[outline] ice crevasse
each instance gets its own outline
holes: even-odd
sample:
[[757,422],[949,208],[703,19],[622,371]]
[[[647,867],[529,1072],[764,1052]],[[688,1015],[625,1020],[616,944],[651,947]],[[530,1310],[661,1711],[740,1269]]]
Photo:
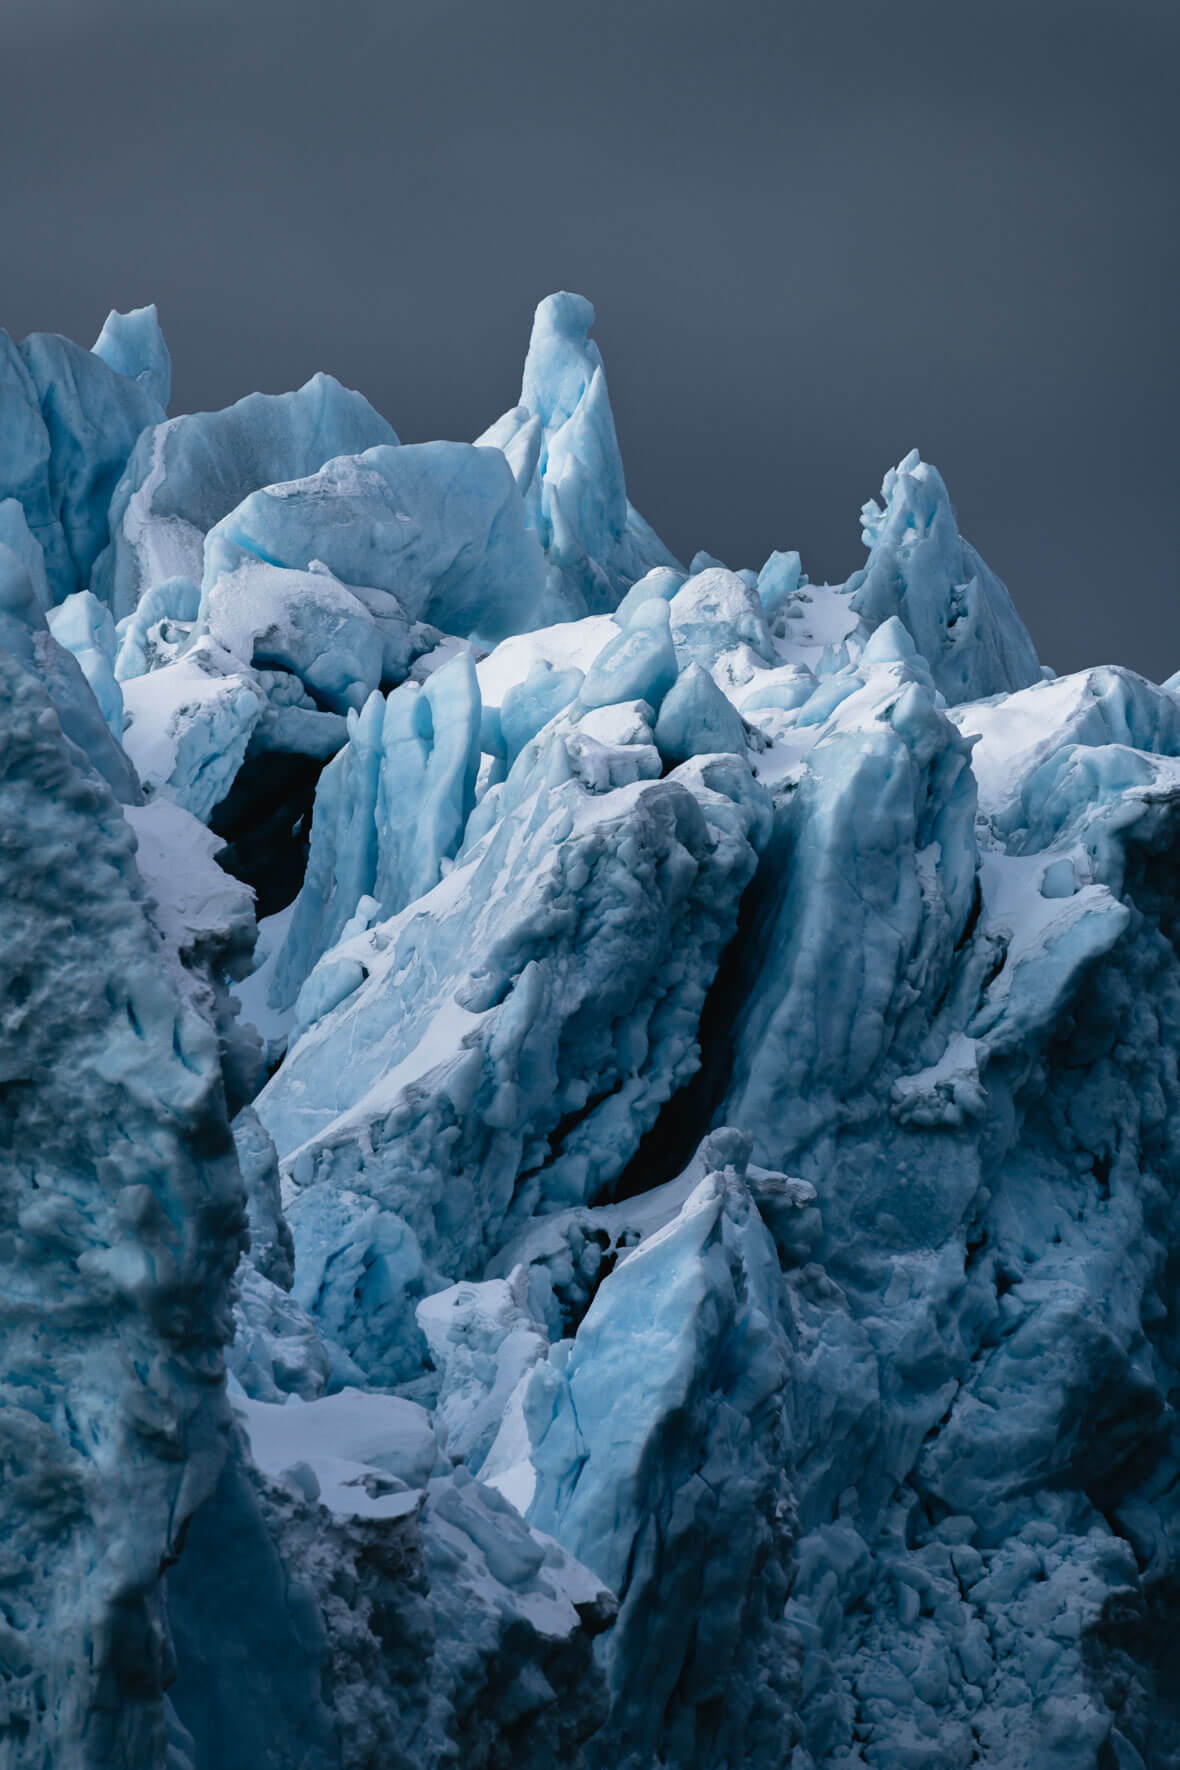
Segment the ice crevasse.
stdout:
[[210,413],[167,415],[172,367],[154,307],[109,316],[92,351],[50,334],[0,342],[0,1336],[0,1764],[7,1770],[446,1770],[1171,1770],[1180,1760],[1173,1634],[1180,1597],[1180,925],[1180,685],[1101,665],[1060,679],[1040,662],[1008,591],[962,536],[940,475],[912,450],[861,513],[866,560],[843,584],[812,584],[789,546],[756,568],[672,555],[630,503],[590,303],[562,292],[538,307],[517,403],[478,438],[403,445],[384,416],[328,375]]

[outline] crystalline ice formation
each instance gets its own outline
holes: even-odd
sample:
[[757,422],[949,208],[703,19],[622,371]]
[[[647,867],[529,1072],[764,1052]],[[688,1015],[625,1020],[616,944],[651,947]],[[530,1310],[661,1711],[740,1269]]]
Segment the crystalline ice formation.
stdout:
[[654,567],[677,567],[677,562],[626,499],[623,472],[600,352],[587,334],[595,319],[593,306],[581,296],[564,292],[548,297],[537,307],[518,404],[477,440],[504,450],[527,505],[529,524],[542,541],[546,562],[546,621],[551,622],[612,610],[630,585]]
[[155,303],[123,313],[113,310],[109,313],[92,349],[110,368],[141,385],[165,412],[171,398],[171,357],[159,324]]
[[0,392],[4,413],[4,435],[0,447],[0,499],[15,498],[22,504],[29,527],[41,546],[53,602],[89,585],[90,574],[108,539],[108,510],[113,492],[136,441],[145,428],[164,420],[163,406],[150,387],[119,372],[99,356],[55,334],[31,334],[18,349],[5,334],[0,334]]
[[[769,825],[769,805],[742,761],[732,755],[686,765],[662,781],[634,777],[617,787],[604,775],[586,786],[577,725],[526,746],[507,783],[515,802],[440,884],[395,918],[333,949],[357,965],[356,987],[300,1038],[256,1105],[301,1193],[357,1193],[410,1224],[429,1263],[468,1276],[516,1223],[539,1205],[594,1198],[620,1174],[663,1104],[697,1067],[696,1025],[702,1004]],[[390,1357],[367,1326],[363,1303],[334,1331],[362,1366]],[[299,1249],[300,1210],[292,1222]]]
[[1180,693],[1116,668],[1044,672],[1004,589],[963,539],[934,468],[908,455],[864,514],[868,562],[843,585],[810,584],[794,551],[737,573],[702,551],[682,570],[629,507],[588,303],[560,294],[539,307],[519,405],[480,441],[403,446],[363,398],[320,376],[295,393],[163,421],[170,364],[153,308],[109,317],[92,354],[54,337],[0,343],[0,1332],[4,1339],[0,1501],[0,1756],[7,1770],[453,1770],[1169,1770],[1180,1758],[1172,1640],[1180,1573],[1180,1207]]
[[147,420],[152,426],[139,437],[110,500],[109,523],[110,544],[96,564],[93,588],[119,619],[133,612],[151,585],[179,575],[201,580],[204,537],[212,527],[258,488],[313,473],[333,457],[398,442],[394,431],[363,397],[321,373],[296,391],[280,395],[251,394],[222,411],[182,415],[164,422]]
[[913,451],[884,477],[881,506],[868,502],[863,511],[863,539],[871,549],[868,563],[849,581],[852,605],[871,629],[893,615],[902,619],[948,702],[955,703],[1027,687],[1040,675],[1035,650],[1003,584],[959,534],[941,476]]

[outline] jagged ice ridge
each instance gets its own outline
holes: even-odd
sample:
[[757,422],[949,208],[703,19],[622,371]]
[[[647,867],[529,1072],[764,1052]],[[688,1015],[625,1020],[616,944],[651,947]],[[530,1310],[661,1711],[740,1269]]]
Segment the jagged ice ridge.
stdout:
[[50,334],[0,342],[0,1513],[0,1766],[7,1770],[967,1770],[1165,1770],[1180,1764],[1174,1625],[1180,1598],[1180,686],[1101,666],[1061,679],[1042,664],[1004,586],[962,537],[939,473],[911,452],[862,512],[866,562],[844,585],[810,584],[793,550],[735,572],[704,552],[681,565],[629,503],[590,303],[563,292],[538,307],[518,402],[477,440],[406,445],[361,395],[320,374],[296,391],[169,418],[171,363],[153,307],[109,316],[92,351]]

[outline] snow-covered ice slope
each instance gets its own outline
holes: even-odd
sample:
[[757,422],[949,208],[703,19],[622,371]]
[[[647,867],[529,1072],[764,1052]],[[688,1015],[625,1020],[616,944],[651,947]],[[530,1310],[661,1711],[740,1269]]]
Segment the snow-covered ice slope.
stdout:
[[154,308],[110,315],[92,352],[44,334],[0,350],[0,1767],[10,1770],[1038,1770],[1175,1770],[1180,1752],[1174,1637],[1180,1590],[1180,692],[1111,666],[1060,679],[1041,667],[1007,591],[963,538],[938,472],[911,451],[861,515],[867,560],[844,584],[812,584],[788,547],[754,573],[697,553],[684,570],[630,506],[589,302],[561,292],[538,307],[517,405],[479,439],[404,445],[364,398],[331,380],[165,420],[171,364]]

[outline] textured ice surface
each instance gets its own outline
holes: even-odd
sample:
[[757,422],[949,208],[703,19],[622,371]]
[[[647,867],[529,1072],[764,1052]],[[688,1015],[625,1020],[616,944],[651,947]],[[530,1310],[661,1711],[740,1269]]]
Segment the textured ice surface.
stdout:
[[[148,385],[115,370],[99,356],[55,334],[31,334],[20,347],[47,447],[44,467],[51,519],[45,523],[41,498],[25,504],[31,527],[43,546],[54,601],[89,585],[91,572],[109,537],[108,511],[113,491],[140,433],[163,419],[163,406]],[[17,483],[0,484],[0,491],[24,499]],[[16,435],[26,427],[22,417]],[[6,422],[11,402],[5,400]]]
[[623,472],[600,352],[588,334],[595,317],[592,305],[579,295],[563,292],[548,297],[537,307],[518,404],[477,440],[504,450],[527,507],[529,524],[543,544],[546,564],[545,622],[549,623],[612,610],[635,581],[657,566],[679,569],[672,555],[626,499]]
[[[37,597],[34,581],[18,554],[0,542],[0,649],[39,679],[49,697],[64,736],[127,804],[139,800],[140,792],[136,776],[73,649],[59,642],[49,625]],[[86,660],[107,703],[105,713],[113,715],[118,694],[106,656],[95,656],[86,629],[90,625],[85,606],[74,605],[62,618],[66,637],[73,633],[80,652],[89,653]],[[112,638],[96,618],[92,629],[101,646]]]
[[317,560],[344,583],[393,592],[413,620],[425,620],[453,634],[473,634],[491,641],[539,624],[544,565],[536,539],[525,527],[525,509],[507,465],[499,451],[460,443],[436,442],[397,448],[386,445],[330,461],[309,477],[255,491],[213,528],[205,542],[203,580],[207,596],[223,574],[235,573],[243,559],[257,558],[301,571]]
[[953,512],[941,476],[914,451],[884,477],[880,504],[867,503],[862,516],[864,541],[871,549],[867,565],[849,581],[853,607],[871,629],[892,616],[900,617],[930,668],[937,686],[951,704],[1029,686],[1039,675],[1036,652],[1003,584],[958,533]]
[[571,1548],[620,1597],[619,1619],[601,1647],[613,1704],[610,1725],[593,1741],[591,1760],[609,1765],[741,1763],[776,1735],[783,1755],[791,1746],[795,1665],[782,1614],[794,1515],[785,1470],[789,1454],[783,1398],[791,1355],[786,1294],[772,1240],[741,1177],[749,1144],[735,1137],[737,1164],[707,1173],[673,1219],[626,1254],[600,1288],[573,1341],[562,1342],[528,1377],[522,1400],[536,1478],[528,1518]]
[[155,303],[123,313],[113,310],[109,313],[92,349],[110,368],[141,385],[163,410],[167,409],[171,394],[171,358],[159,324]]
[[397,442],[394,431],[363,397],[321,373],[296,391],[279,395],[251,394],[223,411],[182,415],[154,425],[139,438],[110,500],[109,524],[110,544],[97,562],[93,588],[119,619],[134,612],[145,590],[174,575],[200,579],[205,533],[257,488],[311,474],[335,456]]
[[[469,1276],[517,1222],[538,1207],[592,1198],[618,1177],[663,1105],[697,1067],[697,1018],[769,825],[769,803],[736,756],[689,764],[660,781],[635,772],[651,744],[606,748],[574,725],[527,745],[504,786],[509,800],[500,818],[435,889],[393,918],[337,946],[322,964],[355,963],[355,987],[301,1036],[256,1105],[301,1195],[291,1218],[299,1250],[303,1214],[317,1197],[358,1197],[410,1226],[431,1265]],[[403,1352],[369,1327],[361,1297],[334,1331],[361,1365],[384,1369]],[[325,1226],[318,1207],[312,1226],[320,1260]],[[617,785],[608,765],[616,755],[625,774]]]
[[110,790],[69,745],[43,686],[8,649],[0,648],[0,825],[4,829],[0,957],[4,1228],[0,1293],[5,1598],[0,1737],[8,1763],[46,1767],[81,1762],[135,1766],[163,1762],[162,1691],[170,1669],[157,1587],[161,1562],[178,1550],[185,1522],[216,1482],[226,1424],[220,1349],[229,1329],[228,1288],[238,1251],[242,1196],[227,1121],[216,1034],[173,981],[135,864],[135,838]]
[[1175,1770],[1180,1754],[1174,1633],[1180,1577],[1180,1163],[1180,693],[1112,666],[1058,679],[1041,669],[1005,589],[962,538],[938,473],[911,453],[863,513],[868,562],[843,585],[812,584],[790,549],[740,572],[699,551],[685,573],[629,507],[588,302],[558,294],[539,307],[519,404],[480,440],[402,446],[365,400],[330,381],[162,423],[170,364],[153,308],[109,317],[92,354],[62,339],[0,340],[0,1310],[0,1759],[6,1770],[377,1770]]

